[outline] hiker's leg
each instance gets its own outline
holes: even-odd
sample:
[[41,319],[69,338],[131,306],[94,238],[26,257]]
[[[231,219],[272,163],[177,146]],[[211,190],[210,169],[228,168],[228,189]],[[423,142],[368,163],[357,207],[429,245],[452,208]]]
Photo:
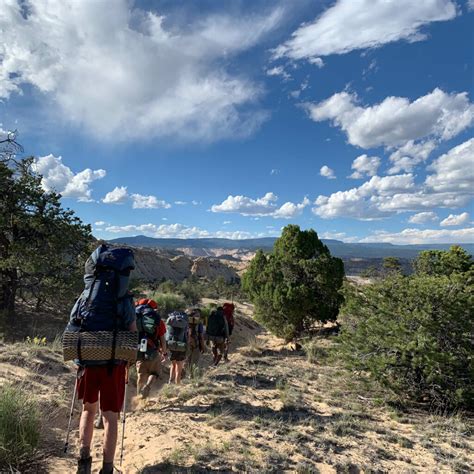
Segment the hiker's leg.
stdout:
[[97,411],[98,402],[93,403],[89,403],[85,402],[83,406],[83,410],[81,415],[79,427],[80,447],[83,453],[89,449],[90,450],[91,443],[93,435],[94,423],[95,416]]
[[175,381],[177,383],[175,384],[180,384],[181,380],[181,377],[184,364],[184,360],[180,360],[182,361],[176,361]]
[[170,372],[169,383],[171,383],[174,381],[176,370],[176,361],[174,360],[171,361]]
[[110,411],[103,411],[104,425],[104,432],[103,455],[103,459],[104,463],[113,463],[115,455],[116,446],[118,434],[118,413]]

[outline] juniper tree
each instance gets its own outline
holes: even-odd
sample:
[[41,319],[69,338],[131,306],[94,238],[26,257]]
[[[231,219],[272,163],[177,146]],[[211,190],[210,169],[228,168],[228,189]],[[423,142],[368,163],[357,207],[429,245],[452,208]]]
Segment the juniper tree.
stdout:
[[323,323],[336,320],[343,298],[340,292],[344,276],[343,263],[341,259],[331,256],[329,249],[320,241],[315,230],[302,230],[296,225],[288,225],[283,230],[281,237],[276,241],[272,252],[267,255],[261,251],[257,252],[243,278],[242,286],[254,304],[256,318],[275,334],[290,340],[308,330],[317,322]]

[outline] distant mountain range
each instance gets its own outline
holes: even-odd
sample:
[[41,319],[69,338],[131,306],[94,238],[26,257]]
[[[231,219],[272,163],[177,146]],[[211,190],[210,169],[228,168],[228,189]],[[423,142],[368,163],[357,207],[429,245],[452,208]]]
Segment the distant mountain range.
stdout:
[[[184,248],[208,249],[212,248],[227,249],[236,249],[254,251],[259,249],[266,250],[272,249],[276,238],[272,237],[255,239],[245,239],[237,240],[218,238],[175,239],[171,238],[154,238],[140,235],[131,237],[125,237],[109,240],[109,242],[117,244],[124,244],[137,247],[158,248],[170,250]],[[346,243],[338,240],[328,239],[322,239],[333,255],[343,258],[382,258],[390,256],[406,259],[414,259],[421,250],[447,250],[450,246],[455,244],[398,245],[387,243]],[[474,254],[474,243],[470,244],[459,244],[472,255]]]

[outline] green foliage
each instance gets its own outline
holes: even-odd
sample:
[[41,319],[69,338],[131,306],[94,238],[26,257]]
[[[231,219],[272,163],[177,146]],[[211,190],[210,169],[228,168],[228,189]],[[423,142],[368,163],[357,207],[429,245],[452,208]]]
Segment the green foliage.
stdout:
[[344,270],[342,260],[331,256],[329,250],[319,239],[314,230],[301,231],[297,225],[288,225],[283,231],[281,236],[276,242],[272,253],[268,255],[258,251],[243,278],[242,285],[255,306],[255,318],[276,335],[290,340],[308,330],[317,322],[335,321],[343,298],[339,290],[343,284]]
[[158,294],[160,293],[153,293],[149,297],[157,302],[159,309],[161,315],[163,319],[166,319],[167,315],[173,311],[183,311],[186,307],[186,301],[181,295],[168,293]]
[[438,407],[452,408],[472,404],[474,400],[474,390],[472,383],[474,376],[474,364],[472,336],[474,330],[473,305],[473,272],[446,275],[413,275],[409,277],[394,275],[374,284],[362,287],[346,286],[345,324],[341,336],[343,355],[349,365],[360,370],[367,370],[377,379],[403,396],[426,401]]
[[0,149],[0,238],[0,308],[13,314],[17,295],[27,299],[34,298],[38,309],[44,302],[69,303],[80,289],[83,270],[82,264],[89,252],[92,239],[90,226],[82,223],[71,210],[62,208],[59,194],[45,192],[41,185],[41,177],[32,170],[33,158],[13,160],[11,156],[3,154]]
[[25,390],[7,384],[0,387],[0,470],[4,469],[10,471],[10,467],[17,467],[29,461],[28,456],[32,455],[37,447],[40,436],[40,421],[38,408],[29,391]]
[[400,261],[397,257],[388,256],[390,257],[385,257],[383,260],[383,266],[384,272],[388,274],[395,273],[401,273],[402,269]]
[[414,262],[413,265],[416,274],[437,275],[450,275],[453,273],[463,273],[469,271],[473,266],[472,258],[461,246],[452,246],[449,251],[434,250],[422,251]]

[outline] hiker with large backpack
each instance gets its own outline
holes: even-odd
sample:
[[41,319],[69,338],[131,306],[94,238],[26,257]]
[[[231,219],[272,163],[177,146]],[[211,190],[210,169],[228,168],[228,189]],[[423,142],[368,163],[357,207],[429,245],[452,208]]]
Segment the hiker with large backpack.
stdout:
[[188,318],[186,313],[178,311],[175,311],[170,314],[166,322],[167,331],[166,336],[167,347],[170,351],[170,358],[171,364],[170,371],[169,384],[173,383],[180,384],[184,365],[188,348]]
[[137,301],[135,311],[140,344],[136,365],[138,378],[137,379],[137,393],[143,398],[147,398],[150,392],[153,383],[161,374],[161,359],[166,357],[166,342],[165,338],[166,330],[166,325],[161,319],[158,309],[157,303],[153,300],[145,298]]
[[223,304],[223,311],[228,324],[229,337],[226,342],[224,352],[224,361],[228,362],[228,355],[230,343],[230,339],[232,335],[235,323],[234,316],[235,304],[227,302]]
[[212,343],[213,363],[216,367],[224,354],[225,346],[229,338],[229,332],[227,320],[225,317],[224,312],[222,307],[219,307],[210,313],[206,329],[207,339],[207,344]]
[[[127,371],[127,361],[135,361],[138,341],[133,298],[128,289],[130,272],[134,267],[133,251],[125,248],[109,248],[105,245],[101,245],[94,251],[85,264],[85,289],[72,309],[70,320],[63,337],[64,360],[74,359],[78,367],[75,390],[83,405],[79,428],[80,450],[77,474],[90,474],[92,462],[90,449],[93,435],[94,419],[99,404],[99,400],[105,427],[103,442],[103,461],[100,473],[105,474],[113,473],[115,452],[118,435],[118,418],[125,399]],[[65,449],[67,452],[69,429]],[[125,409],[122,422],[124,430]],[[123,454],[123,434],[121,459]]]
[[197,308],[187,310],[189,327],[188,334],[188,339],[187,370],[189,369],[190,375],[192,375],[193,368],[198,366],[200,356],[204,351],[204,327],[202,321],[201,309]]

